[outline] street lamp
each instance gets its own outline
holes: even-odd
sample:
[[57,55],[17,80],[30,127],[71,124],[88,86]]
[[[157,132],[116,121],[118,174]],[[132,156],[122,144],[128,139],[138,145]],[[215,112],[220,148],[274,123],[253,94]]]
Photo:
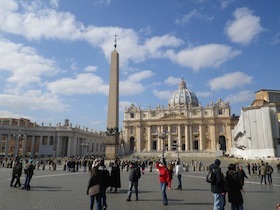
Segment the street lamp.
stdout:
[[16,147],[17,145],[16,149],[15,153],[16,152],[15,156],[16,154],[16,158],[19,158],[20,144],[20,139],[21,141],[23,137],[24,138],[25,135],[23,135],[21,134],[21,130],[18,131],[19,133],[17,136],[15,134],[14,137],[16,136]]
[[169,133],[165,131],[161,132],[158,132],[156,133],[157,137],[161,139],[162,141],[162,160],[164,160],[164,153],[165,149],[164,140],[168,135]]

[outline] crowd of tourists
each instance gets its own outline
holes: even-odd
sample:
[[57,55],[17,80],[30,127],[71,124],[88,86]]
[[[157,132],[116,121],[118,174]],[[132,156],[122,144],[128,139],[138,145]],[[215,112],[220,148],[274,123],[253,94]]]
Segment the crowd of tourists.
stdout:
[[[93,210],[94,203],[97,210],[103,210],[107,208],[106,192],[117,192],[121,185],[121,172],[128,172],[129,174],[127,197],[127,201],[132,201],[133,188],[135,195],[135,201],[139,200],[138,182],[141,177],[146,171],[151,172],[155,169],[158,173],[161,194],[164,205],[168,205],[168,200],[166,190],[182,190],[183,186],[181,178],[183,173],[189,170],[189,166],[194,171],[209,170],[207,177],[210,181],[210,189],[214,196],[214,200],[213,209],[225,209],[226,203],[226,194],[232,210],[243,210],[243,188],[246,178],[253,177],[260,179],[260,184],[265,184],[272,185],[272,179],[273,167],[267,162],[261,161],[258,163],[247,163],[245,167],[247,170],[245,172],[241,164],[236,163],[232,163],[228,165],[226,173],[223,174],[220,167],[221,163],[218,158],[209,166],[199,161],[192,160],[190,164],[176,160],[172,160],[168,162],[163,158],[160,160],[156,159],[138,160],[121,160],[117,159],[108,163],[107,168],[103,158],[86,158],[74,157],[72,158],[66,158],[62,164],[63,168],[66,172],[75,172],[79,170],[90,173],[90,177],[87,188],[87,194],[90,195],[90,209]],[[1,167],[12,168],[12,176],[10,186],[15,188],[19,187],[25,190],[30,190],[30,183],[35,170],[56,170],[56,165],[58,160],[50,158],[22,159],[18,157],[12,157],[8,158],[0,158]],[[24,183],[21,183],[20,179],[23,174],[25,177]],[[172,184],[175,176],[177,181]],[[278,164],[276,169],[280,169],[280,164]]]

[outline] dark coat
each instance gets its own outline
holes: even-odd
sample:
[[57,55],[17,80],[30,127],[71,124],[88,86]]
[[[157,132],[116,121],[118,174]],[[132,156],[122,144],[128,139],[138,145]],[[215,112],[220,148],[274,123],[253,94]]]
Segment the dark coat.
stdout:
[[98,172],[100,176],[101,181],[100,179],[101,184],[100,185],[100,189],[103,190],[101,189],[105,190],[109,187],[110,183],[110,175],[108,170],[107,170],[106,166],[99,166],[98,168]]
[[209,170],[213,170],[214,173],[216,178],[214,179],[216,179],[214,183],[211,183],[211,192],[214,193],[219,193],[217,194],[225,193],[227,191],[225,185],[222,172],[221,173],[221,168],[217,165],[215,164],[213,164],[209,166]]
[[98,172],[96,175],[92,174],[89,180],[87,188],[87,193],[88,195],[89,188],[95,185],[99,184],[100,185],[101,184],[101,180],[100,175]]
[[13,168],[12,176],[14,176],[12,177],[16,176],[20,177],[22,174],[22,165],[19,163],[17,163]]
[[140,168],[137,164],[134,163],[132,164],[131,165],[129,177],[129,181],[135,182],[139,182],[138,181],[141,176],[141,173]]
[[228,201],[233,204],[238,205],[239,205],[243,204],[243,200],[242,193],[241,194],[242,187],[238,174],[238,172],[232,170],[228,170],[226,174],[226,179],[228,183]]
[[31,176],[32,177],[34,173],[34,168],[33,164],[29,163],[25,166],[24,171],[24,172],[27,176]]
[[113,164],[111,167],[110,182],[110,186],[113,187],[117,188],[121,188],[120,170],[120,168],[118,164]]

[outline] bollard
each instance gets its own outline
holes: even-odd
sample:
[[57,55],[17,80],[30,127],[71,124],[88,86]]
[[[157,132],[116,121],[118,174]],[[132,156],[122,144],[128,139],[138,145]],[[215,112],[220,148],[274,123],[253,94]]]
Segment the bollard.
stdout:
[[149,165],[149,172],[152,172],[152,165]]

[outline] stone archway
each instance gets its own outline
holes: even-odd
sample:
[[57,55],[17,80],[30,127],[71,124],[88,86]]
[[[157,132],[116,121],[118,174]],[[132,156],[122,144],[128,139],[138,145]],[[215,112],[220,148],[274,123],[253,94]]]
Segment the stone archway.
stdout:
[[226,140],[225,136],[221,135],[220,137],[219,135],[219,140],[220,150],[225,151],[226,151]]

